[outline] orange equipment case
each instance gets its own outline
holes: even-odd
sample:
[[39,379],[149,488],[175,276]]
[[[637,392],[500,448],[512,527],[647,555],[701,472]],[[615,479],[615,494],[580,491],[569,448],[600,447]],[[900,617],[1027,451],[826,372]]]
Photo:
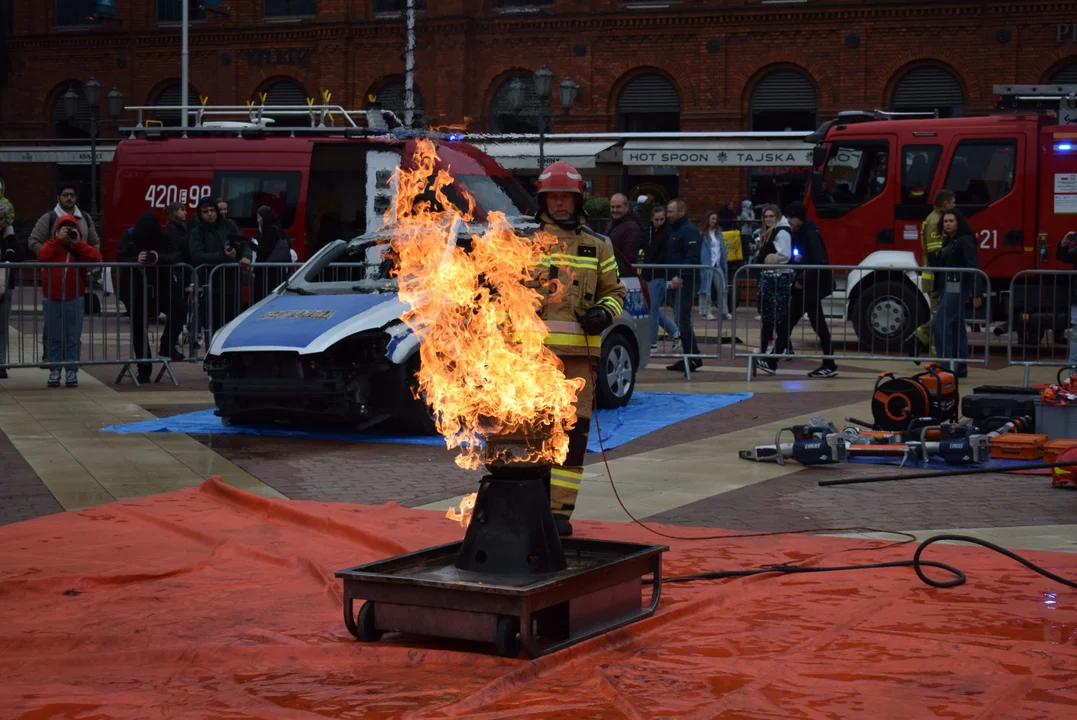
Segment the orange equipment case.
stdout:
[[1048,435],[1038,434],[1008,433],[990,439],[990,457],[998,459],[1037,460],[1042,458],[1044,454],[1044,447],[1048,440]]
[[1077,439],[1064,438],[1060,438],[1048,442],[1043,446],[1044,454],[1043,458],[1045,463],[1051,463],[1058,462],[1059,456],[1066,450],[1073,447],[1077,447]]

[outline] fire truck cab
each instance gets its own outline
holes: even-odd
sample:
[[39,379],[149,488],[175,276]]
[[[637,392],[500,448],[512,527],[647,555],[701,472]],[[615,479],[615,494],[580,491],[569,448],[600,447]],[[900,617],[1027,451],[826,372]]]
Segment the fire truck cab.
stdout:
[[[944,188],[955,192],[957,206],[976,230],[981,266],[991,280],[993,319],[1005,318],[1011,280],[1020,269],[1066,269],[1054,259],[1053,245],[1069,230],[1077,229],[1077,122],[1074,100],[1077,86],[995,86],[999,109],[1012,112],[981,117],[943,118],[896,113],[843,112],[805,139],[815,143],[812,175],[807,202],[810,217],[818,223],[833,264],[914,268],[922,265],[921,226],[932,209],[934,194]],[[830,302],[829,314],[851,321],[863,346],[868,350],[896,351],[911,341],[913,318],[928,318],[928,300],[917,286],[915,273],[863,272],[845,274]],[[1028,311],[1050,313],[1066,328],[1068,298],[1043,298],[1043,306]],[[1026,314],[1015,307],[1015,318]]]

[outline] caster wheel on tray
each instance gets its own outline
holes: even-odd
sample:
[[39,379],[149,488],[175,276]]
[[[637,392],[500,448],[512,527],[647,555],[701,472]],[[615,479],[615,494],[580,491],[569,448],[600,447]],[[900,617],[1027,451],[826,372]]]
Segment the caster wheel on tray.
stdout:
[[520,623],[518,618],[506,616],[498,617],[495,639],[496,652],[499,656],[510,658],[516,658],[521,651],[520,630]]
[[383,636],[383,632],[375,627],[375,619],[374,614],[375,610],[374,603],[368,601],[362,605],[358,613],[357,626],[357,639],[363,642],[377,642]]

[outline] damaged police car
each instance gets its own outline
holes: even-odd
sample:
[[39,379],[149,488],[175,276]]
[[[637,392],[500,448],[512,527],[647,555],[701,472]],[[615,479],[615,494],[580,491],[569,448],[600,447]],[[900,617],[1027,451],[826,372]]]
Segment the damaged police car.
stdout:
[[[219,415],[228,423],[263,422],[338,424],[367,428],[383,422],[407,434],[435,434],[431,411],[415,391],[419,361],[419,337],[400,319],[409,307],[398,297],[396,280],[391,277],[392,262],[386,254],[391,228],[386,227],[348,242],[338,240],[323,247],[277,289],[216,332],[204,363]],[[622,279],[628,290],[622,315],[603,335],[596,390],[599,408],[625,406],[632,395],[637,372],[648,363],[651,342],[647,297],[635,271],[621,261]],[[470,227],[458,234],[458,243],[470,242]]]

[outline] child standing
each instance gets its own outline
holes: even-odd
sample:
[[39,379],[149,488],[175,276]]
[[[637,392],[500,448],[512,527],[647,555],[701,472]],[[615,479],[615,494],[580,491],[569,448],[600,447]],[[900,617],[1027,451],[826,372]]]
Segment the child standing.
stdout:
[[[80,236],[78,221],[74,216],[66,215],[58,218],[54,226],[53,237],[44,243],[37,257],[39,262],[58,263],[61,267],[42,270],[42,289],[44,301],[45,333],[48,343],[48,362],[64,362],[66,387],[77,387],[78,360],[81,354],[81,339],[84,311],[84,298],[87,269],[69,267],[70,263],[102,262],[102,255]],[[60,383],[61,366],[50,368],[48,387],[58,387]]]

